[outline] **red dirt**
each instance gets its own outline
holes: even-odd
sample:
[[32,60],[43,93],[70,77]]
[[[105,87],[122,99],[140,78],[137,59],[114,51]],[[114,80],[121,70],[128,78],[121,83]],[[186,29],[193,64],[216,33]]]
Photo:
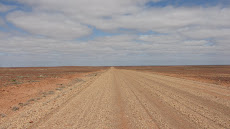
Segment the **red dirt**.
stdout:
[[37,99],[41,99],[37,97],[48,91],[52,91],[57,88],[62,87],[64,87],[73,84],[75,79],[79,78],[86,74],[87,74],[101,70],[106,69],[106,67],[36,67],[30,68],[0,68],[0,114],[6,114],[7,116],[12,115],[14,111],[11,109],[15,106],[20,107],[20,104],[28,104],[28,100],[31,103]]
[[224,65],[220,66],[216,65],[211,65],[207,66],[203,65],[204,66],[133,66],[125,67],[127,66],[117,67],[118,68],[141,71],[152,72],[163,75],[171,76],[175,77],[188,79],[198,81],[216,84],[225,86],[230,87],[230,66],[228,65]]
[[81,83],[77,83],[53,94],[32,104],[27,106],[12,117],[5,117],[0,120],[0,128],[18,128],[39,129],[43,128],[47,129],[54,128],[82,128],[86,129],[90,128],[123,129],[138,129],[142,128],[147,129],[159,129],[163,128],[184,129],[209,128],[214,129],[230,129],[230,88],[225,87],[218,85],[206,83],[162,75],[155,73],[140,71],[119,69],[111,67],[110,69],[88,75],[83,78],[85,81]]

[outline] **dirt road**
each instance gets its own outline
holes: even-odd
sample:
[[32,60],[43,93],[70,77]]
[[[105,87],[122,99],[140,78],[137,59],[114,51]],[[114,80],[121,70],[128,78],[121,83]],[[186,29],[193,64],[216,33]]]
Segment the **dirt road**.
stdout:
[[[95,129],[96,128],[100,129],[105,128],[111,129],[112,128],[116,129],[121,128],[127,129],[142,128],[174,128],[178,129],[201,128],[211,128],[215,129],[226,128],[230,128],[230,90],[226,88],[215,85],[188,80],[165,76],[141,72],[111,68],[93,81],[81,89],[73,89],[76,91],[71,91],[72,96],[64,103],[44,117],[31,121],[29,116],[22,118],[17,117],[10,119],[11,123],[1,123],[1,127],[13,128],[11,127],[26,128],[80,128],[84,129],[89,128]],[[47,111],[39,111],[42,112],[49,112]],[[16,120],[12,122],[14,118]]]

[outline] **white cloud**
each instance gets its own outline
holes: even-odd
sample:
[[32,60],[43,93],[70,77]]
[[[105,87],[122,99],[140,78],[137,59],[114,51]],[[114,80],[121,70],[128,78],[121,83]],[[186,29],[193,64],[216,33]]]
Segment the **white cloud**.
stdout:
[[6,37],[10,36],[10,34],[5,32],[1,32],[0,30],[0,38],[3,39],[8,38]]
[[[79,57],[86,55],[93,57],[99,57],[103,56],[104,57],[109,58],[113,56],[119,57],[119,55],[127,55],[131,54],[136,55],[148,53],[168,54],[176,53],[180,54],[187,53],[195,53],[199,54],[212,53],[218,53],[220,54],[228,50],[224,45],[215,46],[211,46],[205,45],[209,42],[205,40],[183,40],[182,38],[178,38],[178,40],[173,41],[169,44],[161,44],[164,43],[164,38],[167,38],[167,36],[158,40],[159,43],[152,42],[146,43],[133,42],[139,37],[135,35],[126,35],[124,36],[113,36],[101,38],[98,38],[92,41],[86,42],[66,41],[64,42],[56,39],[52,39],[31,37],[13,37],[6,40],[0,40],[1,44],[0,49],[1,52],[11,53],[20,54],[18,53],[31,54],[42,54],[40,55],[47,54],[57,54],[63,55],[67,54],[71,55],[75,55]],[[172,38],[168,35],[168,39]],[[230,54],[229,50],[228,53]]]
[[[155,43],[150,41],[146,43],[136,42],[134,40],[138,39],[138,35],[121,35],[117,36],[110,36],[102,38],[98,38],[92,41],[84,42],[68,41],[64,41],[56,39],[48,38],[41,38],[28,36],[24,37],[18,37],[16,36],[5,39],[0,39],[0,49],[1,53],[8,53],[8,60],[14,59],[17,60],[25,56],[29,57],[31,62],[35,62],[39,60],[46,62],[51,61],[50,65],[53,65],[52,62],[64,60],[67,62],[64,64],[72,63],[72,65],[80,65],[82,62],[87,63],[83,65],[99,65],[101,61],[105,61],[100,65],[107,65],[112,62],[122,61],[131,62],[129,61],[139,62],[144,64],[153,63],[151,60],[157,59],[159,63],[164,60],[171,60],[176,58],[182,60],[191,60],[195,61],[199,58],[210,57],[206,54],[215,54],[216,56],[212,58],[220,60],[220,59],[230,55],[229,47],[221,44],[217,46],[208,46],[206,45],[208,42],[204,40],[192,40],[188,41],[181,38],[170,43],[165,44],[164,38],[167,38],[167,36],[158,39],[159,43]],[[87,64],[88,61],[93,61],[94,63]],[[172,38],[169,35],[168,39]],[[16,55],[19,57],[15,59]],[[143,62],[144,59],[147,62]]]
[[[230,9],[228,8],[213,7],[201,8],[196,7],[192,8],[187,7],[171,7],[171,6],[146,9],[144,5],[147,0],[116,0],[118,1],[110,0],[99,0],[95,1],[81,0],[70,0],[64,1],[48,0],[50,1],[42,0],[23,0],[23,2],[33,7],[33,12],[29,13],[11,14],[8,19],[15,24],[20,27],[33,33],[48,35],[55,31],[67,33],[72,31],[66,31],[72,28],[81,28],[75,30],[79,36],[77,37],[84,36],[90,33],[88,29],[85,33],[84,30],[80,36],[79,33],[87,28],[79,24],[85,24],[93,26],[104,31],[116,31],[121,28],[130,29],[140,31],[149,31],[151,30],[156,32],[165,33],[177,31],[184,28],[190,28],[190,29],[202,27],[203,28],[215,28],[219,29],[221,27],[223,28],[230,27]],[[66,23],[67,19],[68,20],[73,23]],[[50,36],[54,38],[56,34]],[[39,29],[35,26],[33,25],[37,25]],[[76,25],[72,24],[76,23]],[[59,35],[55,37],[59,37]]]
[[[200,57],[220,60],[220,58],[230,56],[229,44],[230,38],[230,8],[210,7],[203,8],[201,7],[171,7],[173,6],[145,8],[144,4],[149,0],[99,0],[95,1],[85,0],[67,0],[63,1],[51,0],[20,0],[19,2],[26,4],[32,8],[31,12],[16,11],[12,12],[7,15],[7,20],[16,26],[30,33],[28,36],[19,36],[16,34],[10,38],[5,38],[0,40],[0,52],[9,53],[15,55],[19,54],[28,55],[38,55],[40,59],[47,56],[55,60],[62,57],[70,62],[76,58],[83,60],[92,59],[97,59],[106,60],[114,62],[127,60],[137,62],[150,61],[157,58],[157,61],[164,60],[180,59],[187,60],[195,60]],[[87,26],[91,26],[102,31],[119,33],[115,36],[103,36],[94,38],[87,41],[77,41],[73,39],[85,36],[92,34],[92,29]],[[159,2],[159,0],[151,0],[154,2]]]
[[54,14],[36,13],[29,13],[19,12],[16,12],[12,13],[7,16],[7,20],[11,22],[16,25],[16,26],[25,30],[31,33],[41,35],[50,37],[54,38],[69,39],[77,38],[83,36],[89,35],[91,33],[91,29],[90,29],[86,26],[81,24],[81,23],[73,21],[67,17],[63,15],[58,14]]
[[150,42],[156,44],[167,44],[178,43],[184,40],[185,40],[182,36],[174,34],[169,34],[165,35],[140,35],[138,39],[146,42]]
[[2,4],[0,2],[0,12],[6,12],[10,10],[15,8],[15,6],[11,6]]
[[0,17],[0,27],[5,25],[5,24],[4,20]]
[[193,27],[191,28],[186,28],[178,31],[179,34],[189,38],[196,39],[204,39],[211,38],[215,39],[219,38],[223,39],[225,38],[229,38],[230,34],[230,27],[222,28],[224,27]]
[[184,41],[184,44],[187,46],[204,46],[209,43],[207,42],[209,41],[203,40],[191,40],[189,41]]
[[150,0],[153,2],[159,2],[163,0],[161,0]]
[[[106,22],[101,22],[106,20],[102,19],[99,20],[97,18],[95,21],[91,20],[90,21],[92,25],[96,26],[101,29],[106,30],[121,28],[136,29],[136,30],[145,31],[153,30],[154,31],[168,33],[166,32],[174,31],[181,28],[188,27],[194,27],[198,26],[207,27],[229,27],[230,25],[230,16],[227,15],[230,14],[230,9],[223,9],[215,7],[214,9],[213,7],[207,8],[185,8],[165,7],[163,8],[155,8],[147,10],[143,10],[137,13],[135,13],[131,15],[125,16],[127,15],[122,15],[118,16],[111,20],[107,20]],[[101,23],[106,23],[104,24],[99,24]]]

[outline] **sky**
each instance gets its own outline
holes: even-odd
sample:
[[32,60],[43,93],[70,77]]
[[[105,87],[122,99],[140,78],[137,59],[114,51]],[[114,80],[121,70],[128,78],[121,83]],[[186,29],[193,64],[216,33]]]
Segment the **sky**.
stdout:
[[230,65],[230,0],[0,0],[0,67],[19,67],[42,66],[99,66],[144,65]]

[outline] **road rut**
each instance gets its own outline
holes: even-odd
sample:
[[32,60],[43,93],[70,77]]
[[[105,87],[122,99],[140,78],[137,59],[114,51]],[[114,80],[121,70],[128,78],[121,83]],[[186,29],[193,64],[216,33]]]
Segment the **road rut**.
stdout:
[[104,73],[93,82],[86,88],[77,94],[61,108],[47,117],[42,118],[36,122],[29,124],[27,128],[83,128],[81,129],[90,128],[96,128],[100,129],[105,128],[112,129],[125,128],[123,129],[146,128],[173,128],[177,129],[212,128],[230,128],[230,90],[226,88],[216,85],[188,80],[171,77],[160,75],[121,69],[112,68]]

